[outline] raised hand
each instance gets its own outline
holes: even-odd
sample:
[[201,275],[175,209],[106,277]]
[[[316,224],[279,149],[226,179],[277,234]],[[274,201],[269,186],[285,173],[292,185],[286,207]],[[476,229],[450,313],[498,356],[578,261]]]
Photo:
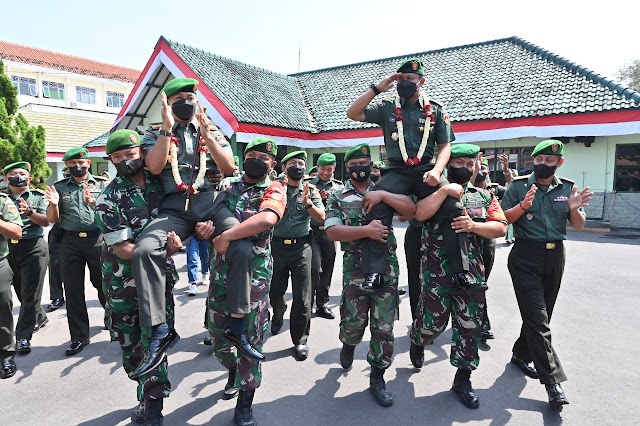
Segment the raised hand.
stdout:
[[92,195],[89,189],[87,184],[84,182],[82,188],[83,186],[83,198],[86,203],[90,204],[94,204],[95,200]]
[[53,185],[48,187],[45,191],[45,202],[49,204],[56,205],[58,205],[59,201],[59,195],[56,190],[54,186]]
[[167,131],[171,131],[175,123],[175,120],[172,113],[171,107],[168,103],[166,94],[163,91],[161,94],[161,115],[163,123],[162,128]]
[[309,184],[307,183],[306,182],[303,188],[302,200],[301,201],[303,205],[303,206],[307,206],[310,202],[309,197]]
[[570,210],[574,210],[584,206],[588,206],[588,203],[593,195],[593,192],[588,192],[589,188],[587,185],[582,191],[578,192],[578,187],[574,186],[571,194],[568,200]]
[[530,209],[531,208],[538,188],[534,183],[526,194],[524,198],[521,202],[521,206],[526,210]]
[[30,208],[28,204],[22,197],[18,198],[19,204],[18,209],[20,214],[22,215],[28,212]]

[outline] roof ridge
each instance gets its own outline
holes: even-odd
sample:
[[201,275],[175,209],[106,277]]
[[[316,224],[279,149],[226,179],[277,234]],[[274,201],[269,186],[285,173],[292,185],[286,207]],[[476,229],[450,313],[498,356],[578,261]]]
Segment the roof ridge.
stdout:
[[630,100],[640,103],[640,93],[628,87],[618,83],[602,75],[552,52],[516,36],[509,38],[516,44],[539,55],[544,59],[556,64],[564,67],[571,71],[583,76],[596,84],[603,85],[616,93]]
[[32,49],[38,51],[50,53],[76,59],[93,62],[97,64],[106,65],[114,67],[122,68],[127,70],[136,72],[140,73],[142,71],[140,70],[102,61],[101,61],[79,56],[73,55],[51,50],[25,45],[23,44],[0,40],[0,45],[4,43],[18,47],[23,48]]
[[220,59],[244,66],[253,69],[276,75],[287,78],[294,79],[293,77],[289,75],[276,72],[271,70],[247,63],[229,58],[221,55],[206,51],[202,49],[183,43],[176,41],[171,40],[161,35],[161,40],[164,40],[167,44],[172,45],[176,45],[188,48],[214,58]]

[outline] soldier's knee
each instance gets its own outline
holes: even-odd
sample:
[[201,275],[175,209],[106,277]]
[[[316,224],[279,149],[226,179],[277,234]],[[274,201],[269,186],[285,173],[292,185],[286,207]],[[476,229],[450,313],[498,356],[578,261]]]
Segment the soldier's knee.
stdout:
[[249,238],[244,238],[246,239],[237,240],[230,243],[226,256],[228,257],[232,257],[236,260],[243,259],[253,259],[253,246]]

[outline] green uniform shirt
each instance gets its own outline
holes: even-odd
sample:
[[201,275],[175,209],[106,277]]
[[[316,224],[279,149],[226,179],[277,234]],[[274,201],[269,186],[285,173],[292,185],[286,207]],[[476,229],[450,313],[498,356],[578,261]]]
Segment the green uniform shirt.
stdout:
[[[37,189],[28,189],[23,193],[19,195],[11,193],[10,188],[3,190],[11,199],[19,210],[19,203],[18,198],[23,198],[35,213],[46,214],[47,206],[44,200],[44,192]],[[44,229],[43,227],[32,222],[29,217],[25,215],[21,215],[22,223],[22,239],[28,239],[40,237],[44,236]]]
[[568,199],[571,194],[574,182],[565,178],[554,176],[552,182],[546,190],[536,181],[535,174],[533,172],[528,176],[514,178],[507,188],[505,195],[501,203],[505,211],[518,205],[524,198],[531,185],[535,183],[538,188],[531,208],[526,211],[513,224],[515,238],[541,242],[550,242],[566,239],[566,224],[569,217],[569,210]]
[[[309,235],[310,230],[310,218],[308,210],[302,205],[302,196],[305,183],[301,181],[298,187],[287,186],[287,205],[283,218],[274,228],[274,236],[282,238],[298,238]],[[313,184],[309,184],[309,200],[317,207],[322,210],[326,210],[325,209],[318,191]]]
[[[365,111],[365,122],[377,124],[381,127],[384,137],[384,143],[389,159],[403,161],[398,140],[393,140],[392,135],[398,131],[394,114],[396,103],[392,100],[384,100],[376,104],[369,105]],[[420,129],[428,129],[429,122],[427,123],[419,101],[412,103],[401,100],[402,109],[405,146],[409,157],[416,157],[422,141],[423,133]],[[455,140],[448,114],[440,104],[431,100],[435,122],[430,132],[427,147],[423,156],[430,159],[434,157],[434,150],[435,144],[445,144]]]
[[[0,219],[6,222],[13,223],[21,226],[22,224],[18,210],[9,197],[2,193],[0,193]],[[8,241],[6,237],[0,234],[0,259],[4,259],[8,255],[9,251],[8,245]]]
[[[86,232],[98,230],[98,227],[95,222],[94,211],[94,207],[86,203],[83,196],[83,182],[76,182],[72,176],[55,183],[55,187],[60,197],[58,206],[59,210],[59,222],[62,229],[73,232]],[[103,190],[107,179],[89,174],[86,182],[94,198]]]
[[[344,184],[340,181],[335,179],[332,179],[328,181],[323,181],[317,176],[306,181],[313,185],[320,191],[325,191],[329,194],[326,199],[328,201],[329,197],[335,192],[344,188]],[[323,226],[324,224],[311,219],[311,225],[316,226]],[[328,203],[324,201],[325,211]]]
[[[194,164],[194,155],[197,156],[193,173],[194,182],[200,168],[199,140],[196,140],[198,130],[193,121],[187,124],[175,123],[172,131],[174,136],[178,139],[177,154],[178,168],[182,181],[188,185],[190,181],[192,164]],[[171,164],[167,162],[159,176],[164,194],[166,195],[178,192],[184,192],[178,190],[172,173]],[[155,145],[159,136],[160,127],[156,128],[151,128],[147,130],[142,140],[141,145],[151,151]],[[208,174],[219,170],[218,166],[214,162],[209,152],[206,152],[206,166]],[[226,140],[219,145],[233,157],[233,152],[229,143]],[[205,178],[203,183],[199,189],[203,190],[211,188],[211,183]]]

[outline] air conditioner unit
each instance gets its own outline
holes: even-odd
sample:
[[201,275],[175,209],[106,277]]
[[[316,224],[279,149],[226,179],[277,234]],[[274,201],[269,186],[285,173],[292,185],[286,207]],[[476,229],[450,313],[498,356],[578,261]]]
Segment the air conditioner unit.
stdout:
[[77,102],[71,102],[70,104],[71,108],[77,108]]

